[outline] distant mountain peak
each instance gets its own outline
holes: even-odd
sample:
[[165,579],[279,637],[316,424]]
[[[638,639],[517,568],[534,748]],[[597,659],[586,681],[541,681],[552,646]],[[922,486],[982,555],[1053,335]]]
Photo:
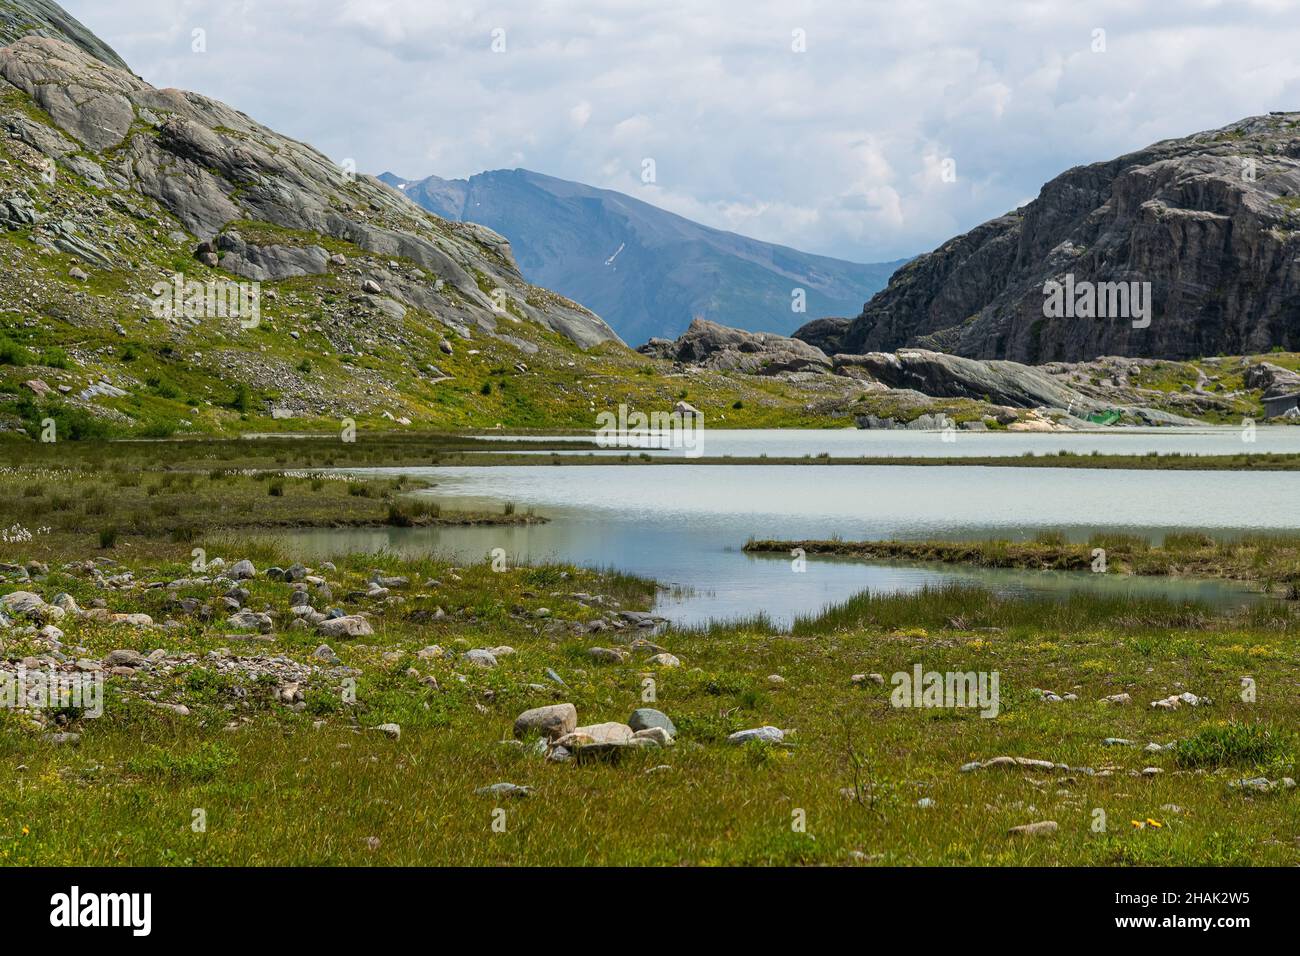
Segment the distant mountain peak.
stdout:
[[807,253],[705,226],[626,194],[566,180],[523,168],[484,171],[466,179],[427,178],[413,181],[388,172],[377,177],[429,211],[445,218],[480,223],[507,237],[525,277],[585,305],[602,316],[629,343],[678,336],[695,316],[754,331],[788,334],[812,315],[855,315],[900,263],[860,264]]

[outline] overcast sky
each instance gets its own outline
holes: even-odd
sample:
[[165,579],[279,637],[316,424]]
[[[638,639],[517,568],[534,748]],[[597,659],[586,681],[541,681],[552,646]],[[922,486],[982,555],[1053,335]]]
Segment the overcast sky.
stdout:
[[[796,0],[498,0],[62,0],[152,84],[202,91],[365,172],[463,177],[488,169],[519,167],[626,192],[707,224],[815,252],[868,262],[915,254],[1034,197],[1042,183],[1064,169],[1273,109],[1300,109],[1300,11],[1295,0],[914,0],[807,2]],[[654,160],[655,183],[641,181],[646,158]],[[205,30],[206,52],[194,52],[194,30]]]

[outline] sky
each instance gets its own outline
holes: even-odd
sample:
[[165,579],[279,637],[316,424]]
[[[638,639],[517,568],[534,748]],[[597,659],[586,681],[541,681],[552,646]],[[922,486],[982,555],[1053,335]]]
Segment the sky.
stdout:
[[497,0],[63,0],[63,6],[116,49],[151,84],[203,92],[366,173],[461,178],[489,169],[519,167],[624,192],[715,228],[863,263],[915,255],[1034,198],[1044,182],[1068,168],[1274,110],[1300,110],[1300,0],[707,0]]

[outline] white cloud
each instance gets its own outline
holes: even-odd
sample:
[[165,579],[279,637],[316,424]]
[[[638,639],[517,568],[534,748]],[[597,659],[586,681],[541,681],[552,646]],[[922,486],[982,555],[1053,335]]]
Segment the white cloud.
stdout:
[[570,109],[570,117],[574,126],[578,129],[585,127],[590,120],[592,113],[592,108],[590,103],[584,100]]
[[[631,193],[717,227],[830,255],[871,261],[920,252],[1037,194],[1042,182],[1067,168],[1258,113],[1300,106],[1300,23],[1287,0],[1176,0],[1148,7],[1125,0],[1012,0],[994,5],[915,0],[902,9],[892,0],[830,5],[809,0],[660,0],[652,5],[632,0],[496,0],[113,0],[65,0],[65,7],[113,45],[150,82],[205,92],[337,157],[354,156],[363,170],[456,176],[513,165]],[[190,29],[208,29],[208,53],[190,53]],[[657,183],[648,188],[639,181],[643,157],[656,159]],[[956,161],[957,181],[941,182],[935,164],[948,156]],[[1094,29],[1105,29],[1106,52],[1091,52]],[[790,49],[795,29],[806,31],[806,53]],[[491,52],[495,29],[505,30],[506,53]]]

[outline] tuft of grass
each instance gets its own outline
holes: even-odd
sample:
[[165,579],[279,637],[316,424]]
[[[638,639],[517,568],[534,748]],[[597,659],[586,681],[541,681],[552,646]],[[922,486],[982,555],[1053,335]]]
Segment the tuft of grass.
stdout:
[[1230,722],[1220,725],[1203,729],[1189,737],[1178,741],[1174,750],[1175,763],[1182,769],[1213,768],[1233,766],[1269,767],[1281,763],[1290,763],[1294,758],[1294,738],[1291,733],[1264,725]]

